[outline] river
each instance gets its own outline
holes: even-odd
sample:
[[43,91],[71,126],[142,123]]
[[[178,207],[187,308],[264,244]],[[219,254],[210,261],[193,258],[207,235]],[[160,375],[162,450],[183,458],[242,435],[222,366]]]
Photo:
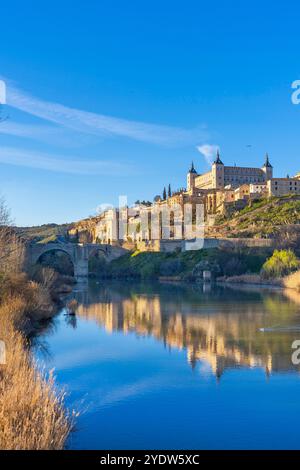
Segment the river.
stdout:
[[293,291],[288,295],[275,290],[261,290],[176,284],[93,281],[85,285],[77,285],[72,295],[79,303],[76,317],[66,316],[63,309],[50,325],[41,332],[34,342],[34,351],[39,363],[49,370],[54,368],[58,385],[67,391],[67,407],[80,412],[75,431],[69,438],[68,449],[271,449],[300,448],[298,432],[300,415],[300,366],[292,365],[292,342],[300,337],[300,301]]

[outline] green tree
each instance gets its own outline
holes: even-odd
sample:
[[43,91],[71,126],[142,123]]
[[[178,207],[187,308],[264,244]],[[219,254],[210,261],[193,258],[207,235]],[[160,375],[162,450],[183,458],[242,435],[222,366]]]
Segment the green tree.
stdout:
[[267,279],[272,278],[277,278],[285,276],[296,270],[300,268],[300,261],[292,250],[275,250],[272,255],[264,264],[262,268],[262,276]]

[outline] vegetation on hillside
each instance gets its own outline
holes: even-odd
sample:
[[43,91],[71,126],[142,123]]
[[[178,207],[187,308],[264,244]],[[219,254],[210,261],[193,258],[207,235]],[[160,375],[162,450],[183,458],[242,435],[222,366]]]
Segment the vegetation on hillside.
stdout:
[[64,239],[67,235],[68,230],[71,228],[72,224],[60,224],[62,225],[54,224],[45,224],[45,225],[29,227],[15,227],[16,232],[23,240],[28,241],[32,241],[36,243],[46,243],[55,242],[60,239]]
[[213,249],[183,252],[168,253],[152,252],[137,252],[127,254],[108,264],[103,261],[98,265],[98,272],[94,269],[93,273],[103,278],[126,279],[132,278],[137,279],[156,279],[162,277],[177,277],[183,280],[202,278],[204,270],[210,270],[215,277],[225,275],[241,274],[245,272],[255,273],[259,273],[265,261],[270,254],[269,250],[246,249],[242,248],[234,251]]
[[299,225],[300,230],[300,196],[294,195],[277,198],[268,198],[255,201],[250,201],[246,207],[241,210],[225,216],[219,216],[216,220],[216,227],[211,230],[219,233],[217,234],[229,237],[252,237],[273,238],[280,237],[289,225]]
[[[243,238],[247,237],[266,238],[284,238],[289,226],[299,225],[299,234],[300,232],[300,195],[288,195],[283,197],[264,198],[256,200],[251,200],[242,210],[228,210],[228,215],[216,216],[216,225],[207,229],[207,236],[216,235],[220,237],[239,237]],[[40,226],[16,228],[17,233],[26,241],[33,241],[37,243],[45,243],[54,242],[60,240],[68,240],[68,230],[75,226],[81,227],[82,235],[82,241],[89,238],[89,231],[97,224],[98,216],[75,223],[58,225],[56,224],[47,224]],[[296,232],[294,228],[294,233],[291,237],[295,237]]]

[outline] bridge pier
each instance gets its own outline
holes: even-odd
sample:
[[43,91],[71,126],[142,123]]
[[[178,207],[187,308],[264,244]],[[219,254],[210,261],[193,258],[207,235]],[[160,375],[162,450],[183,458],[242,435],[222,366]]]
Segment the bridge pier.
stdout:
[[75,278],[86,277],[88,276],[88,262],[84,260],[80,262],[77,262],[74,266],[74,276]]
[[75,246],[74,249],[74,274],[75,278],[86,277],[88,277],[89,269],[88,271],[88,266],[89,256],[87,247],[83,246]]

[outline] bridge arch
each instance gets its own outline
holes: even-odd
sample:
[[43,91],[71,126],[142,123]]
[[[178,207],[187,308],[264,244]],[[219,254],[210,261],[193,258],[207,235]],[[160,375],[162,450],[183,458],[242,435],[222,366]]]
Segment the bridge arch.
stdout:
[[52,268],[59,273],[64,275],[75,276],[76,267],[74,258],[71,253],[67,250],[61,247],[54,247],[48,246],[47,249],[42,250],[41,253],[38,253],[34,262],[34,264]]
[[75,277],[78,278],[83,277],[87,277],[89,273],[88,264],[90,259],[92,259],[98,253],[98,257],[103,257],[107,263],[125,254],[127,250],[121,247],[104,244],[77,244],[68,242],[52,243],[46,244],[32,243],[27,245],[26,249],[24,266],[26,270],[38,263],[45,254],[51,252],[62,252],[69,256],[72,262]]
[[95,247],[91,247],[89,250],[88,257],[88,271],[89,275],[99,276],[103,276],[104,278],[107,269],[108,257],[107,249],[108,248],[99,246]]
[[103,246],[100,245],[96,246],[90,247],[88,256],[89,258],[97,255],[98,254],[103,254],[105,257],[106,259],[108,256],[108,251],[106,246]]

